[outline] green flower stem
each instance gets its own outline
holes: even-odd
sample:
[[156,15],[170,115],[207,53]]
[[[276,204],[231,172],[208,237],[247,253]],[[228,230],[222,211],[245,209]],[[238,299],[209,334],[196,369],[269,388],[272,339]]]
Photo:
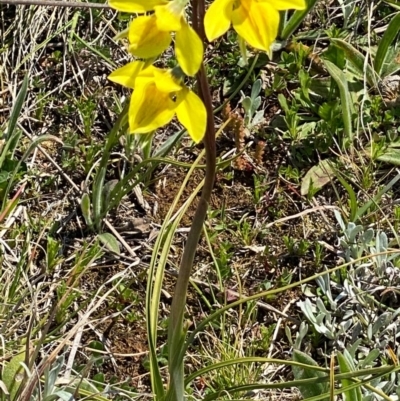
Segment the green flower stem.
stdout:
[[[176,285],[174,291],[171,309],[168,333],[169,361],[170,385],[167,400],[182,401],[184,398],[184,382],[183,357],[180,357],[182,348],[184,345],[185,333],[183,327],[183,323],[188,286],[195,255],[204,222],[206,218],[209,203],[215,179],[216,165],[215,126],[213,112],[212,101],[204,65],[203,63],[197,75],[199,95],[205,105],[207,112],[207,123],[205,136],[203,141],[205,146],[206,164],[205,180],[201,195],[193,220],[192,224],[183,253]],[[204,20],[204,0],[193,0],[193,27],[204,43],[204,30],[202,21]]]

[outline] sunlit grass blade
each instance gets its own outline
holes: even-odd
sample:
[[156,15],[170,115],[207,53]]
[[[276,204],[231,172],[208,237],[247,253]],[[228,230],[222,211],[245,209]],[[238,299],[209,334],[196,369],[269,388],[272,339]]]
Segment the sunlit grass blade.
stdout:
[[4,155],[7,150],[7,143],[10,138],[13,134],[19,117],[20,117],[21,111],[26,98],[29,80],[28,74],[24,79],[12,110],[9,120],[8,124],[7,131],[5,138],[7,141],[1,155],[0,160],[0,165],[2,165],[5,156]]
[[338,86],[340,94],[341,103],[343,114],[343,118],[345,138],[344,137],[341,144],[343,148],[346,148],[352,143],[354,135],[352,127],[352,102],[346,78],[343,72],[334,64],[328,60],[324,60],[324,63],[328,71]]
[[[347,401],[362,401],[362,396],[360,387],[355,388],[351,389],[347,389],[348,386],[352,384],[351,380],[347,379],[342,379],[341,382],[344,393]],[[351,356],[345,349],[345,356],[339,351],[337,356],[341,373],[348,373],[355,372],[355,368],[354,364],[351,360]],[[347,356],[346,353],[347,352]]]
[[349,220],[353,223],[356,219],[358,209],[358,205],[356,193],[355,192],[349,183],[342,177],[341,173],[337,170],[335,171],[336,175],[336,176],[347,192],[349,199],[350,213]]
[[148,280],[146,294],[146,317],[147,331],[150,355],[150,373],[153,387],[153,391],[158,399],[164,398],[164,387],[158,365],[156,346],[157,344],[157,335],[159,304],[165,268],[167,263],[173,238],[180,221],[183,215],[201,188],[202,183],[196,188],[175,217],[172,217],[188,181],[200,160],[204,155],[204,150],[192,165],[185,178],[165,218],[158,237],[154,246],[148,273]]
[[391,21],[388,26],[380,42],[375,56],[374,65],[375,70],[378,75],[381,76],[385,60],[386,60],[389,48],[393,41],[399,33],[400,29],[400,13],[398,13]]
[[334,401],[335,380],[335,374],[334,370],[335,366],[335,362],[334,353],[331,354],[330,369],[329,373],[330,377],[329,384],[330,397],[330,401]]
[[104,146],[103,153],[100,163],[100,165],[93,182],[92,199],[92,208],[93,214],[92,218],[94,225],[98,231],[101,231],[101,220],[103,217],[103,211],[104,207],[103,202],[103,190],[107,167],[111,151],[113,147],[118,141],[119,136],[127,126],[127,115],[129,107],[129,102],[126,103],[111,131]]
[[59,138],[52,135],[44,135],[34,139],[31,143],[28,148],[23,155],[16,165],[11,175],[10,176],[8,184],[4,192],[4,197],[2,207],[2,211],[6,207],[8,195],[14,183],[14,180],[22,165],[34,149],[43,142],[53,141],[58,143],[63,144]]
[[397,182],[400,178],[400,172],[398,172],[398,174],[386,185],[371,199],[358,209],[354,220],[355,221],[361,218],[373,204],[378,204],[381,197],[391,189]]
[[280,36],[279,34],[280,39],[284,40],[288,40],[288,39],[300,25],[304,19],[310,12],[313,8],[317,2],[319,0],[307,0],[307,7],[303,10],[296,10],[283,28],[283,29]]
[[[281,287],[260,292],[254,295],[248,296],[223,306],[202,320],[191,333],[188,337],[181,351],[182,355],[185,353],[188,348],[194,341],[197,335],[201,332],[211,323],[224,313],[230,309],[245,303],[287,291],[292,288],[298,287],[302,285],[315,280],[319,277],[335,272],[353,264],[367,259],[371,257],[371,255],[367,255],[324,271],[301,280]],[[390,254],[398,251],[386,251],[385,254]]]
[[73,20],[69,21],[65,24],[65,25],[61,27],[51,35],[47,36],[45,40],[36,46],[35,47],[32,52],[31,52],[25,56],[15,68],[14,67],[13,73],[17,72],[26,62],[34,56],[36,52],[37,52],[41,49],[47,46],[49,42],[50,42],[73,24]]
[[282,365],[293,366],[297,366],[304,369],[310,369],[327,374],[328,374],[329,370],[325,368],[320,367],[316,365],[310,365],[302,363],[298,361],[275,359],[276,358],[253,357],[243,357],[232,360],[228,360],[210,365],[200,369],[188,376],[185,380],[185,384],[187,385],[197,377],[205,374],[211,371],[221,369],[228,366],[245,363],[266,363]]
[[[320,383],[328,383],[329,379],[329,375],[317,378],[311,378],[289,381],[284,381],[276,383],[255,383],[237,386],[233,386],[222,390],[211,393],[202,399],[204,401],[212,401],[218,399],[223,394],[234,394],[240,392],[246,392],[254,390],[269,389],[284,389]],[[390,372],[394,372],[398,369],[394,367],[386,366],[386,367],[374,369],[365,369],[361,375],[359,371],[342,373],[336,375],[336,379],[341,380],[347,379],[350,380],[367,375],[371,373],[368,379],[358,380],[346,386],[346,390],[348,391],[359,388],[364,385],[373,391],[375,390],[377,394],[381,395],[383,394],[367,384],[378,377],[382,377]],[[329,392],[319,395],[306,398],[302,401],[320,401],[330,396]],[[345,391],[342,389],[336,389],[333,394],[337,395],[341,394]],[[373,371],[377,373],[375,377]],[[384,399],[390,400],[389,397]]]

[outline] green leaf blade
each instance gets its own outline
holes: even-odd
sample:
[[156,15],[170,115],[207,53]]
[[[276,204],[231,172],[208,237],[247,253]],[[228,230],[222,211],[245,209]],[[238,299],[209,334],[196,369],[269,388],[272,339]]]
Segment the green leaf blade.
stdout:
[[339,89],[343,114],[344,132],[346,137],[344,142],[348,145],[353,141],[354,137],[352,126],[352,115],[353,107],[347,81],[345,76],[343,72],[334,64],[328,60],[324,60],[324,63],[329,73],[336,83],[338,85]]
[[388,51],[390,46],[400,30],[400,13],[398,13],[391,21],[380,42],[377,51],[374,62],[374,68],[377,74],[381,76],[382,71],[384,63],[387,57]]

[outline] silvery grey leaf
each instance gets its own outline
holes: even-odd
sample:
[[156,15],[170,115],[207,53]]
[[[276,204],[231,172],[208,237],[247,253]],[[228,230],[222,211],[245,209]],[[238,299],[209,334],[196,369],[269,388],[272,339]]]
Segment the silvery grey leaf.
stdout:
[[355,354],[358,348],[362,341],[361,339],[357,339],[357,340],[353,342],[353,344],[349,347],[347,348],[350,355],[354,358],[355,358]]
[[369,228],[364,232],[363,236],[363,240],[365,245],[367,245],[373,240],[374,236],[374,230],[373,228]]
[[378,357],[380,353],[380,350],[376,349],[373,349],[367,354],[365,358],[360,364],[360,369],[366,368],[368,367],[372,367],[376,364],[373,363]]
[[252,88],[251,95],[252,100],[256,99],[256,97],[260,94],[262,86],[262,82],[261,79],[257,79],[253,84]]

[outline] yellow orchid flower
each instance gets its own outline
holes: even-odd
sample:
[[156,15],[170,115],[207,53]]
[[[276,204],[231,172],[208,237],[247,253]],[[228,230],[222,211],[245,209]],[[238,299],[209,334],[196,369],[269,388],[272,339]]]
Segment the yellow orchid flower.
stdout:
[[157,6],[166,4],[169,2],[166,0],[109,0],[109,6],[121,12],[134,13],[143,13],[154,10],[154,7]]
[[171,42],[171,32],[176,32],[175,37],[175,51],[178,62],[185,74],[189,76],[194,76],[199,70],[203,57],[203,43],[193,29],[187,22],[184,16],[184,11],[188,0],[110,0],[109,3],[111,7],[121,11],[143,14],[147,11],[155,11],[150,15],[142,15],[134,19],[130,24],[128,36],[130,44],[128,49],[134,56],[146,59],[156,57],[168,48]]
[[192,139],[197,143],[201,141],[205,133],[207,115],[205,107],[200,98],[176,78],[172,70],[166,70],[155,67],[153,65],[146,67],[144,62],[138,61],[134,61],[116,70],[110,74],[109,79],[114,82],[133,89],[134,91],[130,101],[129,116],[129,125],[131,133],[142,134],[151,132],[169,123],[176,114],[179,121],[187,130]]
[[305,0],[215,0],[208,9],[206,13],[204,22],[206,35],[209,41],[212,41],[226,33],[232,24],[235,31],[249,44],[254,48],[268,52],[278,33],[279,23],[280,19],[279,10],[296,9],[302,10],[306,7]]

